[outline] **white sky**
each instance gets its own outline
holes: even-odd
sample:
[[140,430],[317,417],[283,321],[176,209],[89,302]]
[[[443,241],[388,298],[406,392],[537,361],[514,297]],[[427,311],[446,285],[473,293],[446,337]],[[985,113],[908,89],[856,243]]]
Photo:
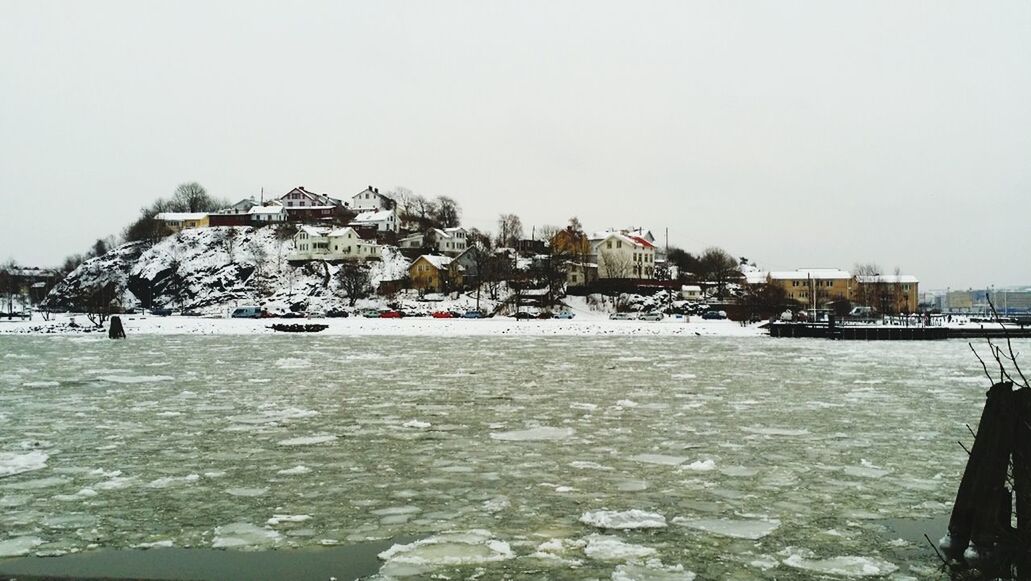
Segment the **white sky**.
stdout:
[[691,251],[718,244],[767,268],[842,267],[869,261],[915,274],[926,288],[1031,283],[1031,2],[602,2],[217,2],[58,2],[5,0],[0,15],[0,258],[47,266],[120,229],[156,197],[168,195],[180,182],[199,181],[215,195],[236,199],[259,192],[282,193],[295,185],[343,197],[374,183],[384,191],[401,184],[426,195],[449,194],[461,203],[466,225],[493,228],[498,213],[515,211],[527,225],[560,224],[577,214],[588,229],[641,224]]

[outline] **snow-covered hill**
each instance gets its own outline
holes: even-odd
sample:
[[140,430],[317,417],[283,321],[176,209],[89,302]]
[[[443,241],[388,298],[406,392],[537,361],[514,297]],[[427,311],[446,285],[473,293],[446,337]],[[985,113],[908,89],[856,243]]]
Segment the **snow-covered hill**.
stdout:
[[[47,297],[44,306],[55,309],[82,310],[84,297],[90,289],[110,285],[115,300],[124,308],[143,306],[162,307],[222,315],[230,308],[241,305],[258,305],[270,311],[304,310],[320,312],[346,304],[346,297],[336,284],[336,265],[321,263],[290,265],[287,259],[293,241],[278,239],[273,228],[229,227],[185,230],[150,246],[139,243],[124,244],[101,257],[88,260],[64,279]],[[382,281],[403,278],[407,273],[408,261],[393,249],[384,248],[380,261],[371,261],[371,281],[374,288]]]

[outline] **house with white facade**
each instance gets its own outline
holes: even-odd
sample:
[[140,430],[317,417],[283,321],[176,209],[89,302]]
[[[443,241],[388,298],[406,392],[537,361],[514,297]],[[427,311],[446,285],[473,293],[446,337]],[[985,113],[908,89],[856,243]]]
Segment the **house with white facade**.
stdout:
[[381,248],[378,244],[361,238],[352,227],[336,228],[301,226],[293,238],[294,250],[288,256],[288,260],[295,261],[325,260],[327,261],[379,259],[381,255]]
[[468,248],[467,231],[460,227],[433,229],[426,233],[413,234],[403,238],[397,243],[401,249],[422,249],[426,248],[433,249],[447,256],[458,256]]
[[289,219],[296,221],[331,221],[341,215],[344,211],[345,205],[341,200],[330,196],[309,191],[302,186],[297,186],[282,196],[278,200],[286,209]]
[[356,212],[376,212],[384,210],[389,210],[395,208],[395,203],[392,198],[379,192],[379,189],[370,185],[364,190],[352,196],[350,204],[351,209]]
[[389,210],[369,211],[363,212],[358,215],[348,224],[356,228],[374,229],[378,232],[398,232],[398,223],[396,214],[394,208]]
[[285,207],[276,200],[264,206],[259,205],[251,206],[247,212],[251,223],[255,225],[259,225],[272,224],[286,222],[288,218],[288,214]]
[[626,278],[653,279],[655,275],[656,246],[641,236],[623,234],[622,232],[606,231],[591,238],[592,256],[590,262],[598,264],[598,277],[602,279],[613,278]]

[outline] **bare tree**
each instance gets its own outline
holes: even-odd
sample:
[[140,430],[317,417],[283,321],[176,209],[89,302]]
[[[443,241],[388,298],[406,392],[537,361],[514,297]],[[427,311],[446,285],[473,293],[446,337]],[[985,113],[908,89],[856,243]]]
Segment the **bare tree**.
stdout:
[[742,275],[738,267],[739,263],[729,252],[717,247],[710,247],[703,252],[699,259],[700,275],[707,282],[715,286],[718,299],[722,300],[725,296],[729,284],[741,280]]
[[620,279],[627,278],[631,278],[633,274],[633,263],[631,254],[618,252],[610,249],[605,249],[600,253],[598,267],[600,273],[604,272],[606,278],[615,278]]
[[445,196],[440,196],[435,200],[434,217],[435,221],[440,228],[447,228],[458,227],[460,224],[461,210],[457,202],[452,198]]
[[176,211],[187,212],[207,212],[216,210],[224,204],[222,201],[212,198],[200,184],[195,182],[180,184],[173,193],[172,204]]
[[369,267],[363,263],[355,260],[349,260],[340,264],[336,274],[336,278],[340,289],[348,299],[349,306],[353,307],[359,298],[364,298],[370,295],[372,291]]
[[0,291],[6,300],[6,311],[9,317],[13,312],[13,297],[19,293],[19,286],[17,276],[18,265],[15,261],[11,260],[0,266]]
[[215,237],[216,241],[226,253],[228,257],[227,265],[235,263],[235,251],[238,244],[239,233],[236,227],[231,226],[227,226],[216,232]]
[[501,214],[498,220],[498,234],[497,241],[499,247],[506,247],[515,248],[523,237],[523,231],[520,218],[514,214]]

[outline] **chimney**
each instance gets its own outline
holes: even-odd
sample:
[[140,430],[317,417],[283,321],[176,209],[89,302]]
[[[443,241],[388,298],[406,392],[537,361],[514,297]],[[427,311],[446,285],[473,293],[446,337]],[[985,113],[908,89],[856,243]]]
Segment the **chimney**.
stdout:
[[378,188],[379,187],[375,188],[374,189],[373,191],[376,193],[379,193]]

